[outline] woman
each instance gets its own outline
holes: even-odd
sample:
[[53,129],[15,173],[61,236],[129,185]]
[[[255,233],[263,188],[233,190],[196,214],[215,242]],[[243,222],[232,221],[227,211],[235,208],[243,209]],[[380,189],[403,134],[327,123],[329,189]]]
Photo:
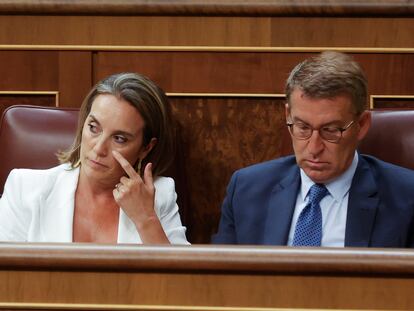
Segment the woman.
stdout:
[[173,129],[170,108],[166,97],[162,90],[146,77],[132,73],[123,73],[110,76],[94,86],[85,99],[80,110],[79,123],[75,140],[71,149],[58,155],[62,165],[46,170],[17,169],[11,172],[6,182],[3,196],[0,201],[0,241],[58,242],[129,243],[165,243],[188,244],[185,235],[185,229],[180,222],[173,179],[158,176],[163,173],[171,163],[174,152]]

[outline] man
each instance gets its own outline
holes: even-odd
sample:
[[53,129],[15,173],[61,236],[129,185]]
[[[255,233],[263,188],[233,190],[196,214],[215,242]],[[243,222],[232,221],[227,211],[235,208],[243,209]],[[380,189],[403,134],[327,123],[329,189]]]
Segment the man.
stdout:
[[358,144],[365,136],[371,124],[370,112],[366,111],[367,93],[366,80],[360,66],[345,54],[334,52],[325,52],[296,65],[287,80],[286,93],[287,97],[286,118],[292,140],[295,156],[290,156],[251,166],[235,172],[231,179],[222,208],[222,214],[218,232],[213,238],[213,242],[227,244],[250,244],[341,247],[346,246],[375,247],[410,247],[414,245],[414,172],[356,152]]

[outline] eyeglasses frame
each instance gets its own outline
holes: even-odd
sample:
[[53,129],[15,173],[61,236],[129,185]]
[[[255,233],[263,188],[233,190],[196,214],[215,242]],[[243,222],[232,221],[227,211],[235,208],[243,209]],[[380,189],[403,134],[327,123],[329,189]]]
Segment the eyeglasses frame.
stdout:
[[324,140],[333,143],[339,143],[340,141],[343,137],[343,132],[344,132],[350,128],[354,123],[355,125],[355,120],[352,120],[350,123],[343,127],[331,127],[340,131],[340,137],[336,140],[330,140],[326,139],[320,134],[320,130],[326,127],[326,126],[316,129],[309,125],[305,123],[311,130],[309,136],[305,138],[301,138],[297,137],[293,134],[293,130],[292,127],[293,127],[295,123],[293,122],[287,122],[286,125],[289,129],[289,131],[294,138],[301,140],[306,140],[310,139],[314,131],[318,131],[319,136]]

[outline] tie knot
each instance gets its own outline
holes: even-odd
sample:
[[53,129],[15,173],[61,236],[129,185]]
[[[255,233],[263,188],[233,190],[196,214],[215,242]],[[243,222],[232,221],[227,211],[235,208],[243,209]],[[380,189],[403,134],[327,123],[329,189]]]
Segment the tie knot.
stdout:
[[315,184],[310,188],[309,197],[309,202],[313,204],[319,204],[320,201],[328,194],[328,190],[326,188],[323,184]]

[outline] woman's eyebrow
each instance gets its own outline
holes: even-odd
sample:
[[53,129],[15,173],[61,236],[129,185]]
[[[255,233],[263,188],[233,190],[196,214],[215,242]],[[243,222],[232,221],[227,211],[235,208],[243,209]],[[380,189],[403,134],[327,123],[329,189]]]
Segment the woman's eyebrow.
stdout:
[[87,117],[91,119],[92,119],[92,120],[100,125],[100,123],[97,119],[93,114],[91,114]]
[[112,134],[117,135],[123,135],[131,138],[135,137],[135,135],[131,133],[125,131],[119,130],[116,131]]
[[[128,137],[131,138],[135,137],[136,135],[127,131],[121,130],[118,130],[114,131],[113,135],[123,135]],[[91,115],[87,116],[99,125],[101,125],[99,121],[97,119],[93,114],[89,114]]]

